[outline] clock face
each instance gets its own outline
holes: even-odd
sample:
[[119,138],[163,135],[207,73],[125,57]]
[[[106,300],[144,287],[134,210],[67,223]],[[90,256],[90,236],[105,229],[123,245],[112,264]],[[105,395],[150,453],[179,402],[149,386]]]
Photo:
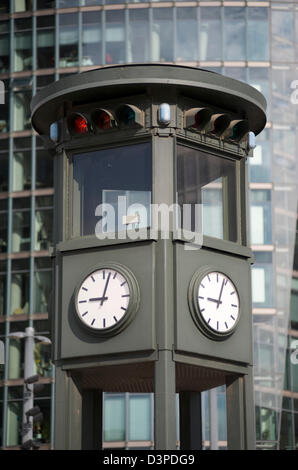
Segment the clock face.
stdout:
[[219,272],[210,272],[201,279],[197,285],[197,302],[201,319],[204,323],[206,328],[220,335],[229,334],[234,329],[239,317],[239,298],[237,290],[232,281],[225,275]]
[[128,277],[118,270],[106,267],[96,270],[87,276],[81,284],[78,290],[76,298],[76,310],[79,318],[85,325],[94,330],[100,331],[104,331],[112,328],[119,324],[127,314],[129,309],[132,294]]

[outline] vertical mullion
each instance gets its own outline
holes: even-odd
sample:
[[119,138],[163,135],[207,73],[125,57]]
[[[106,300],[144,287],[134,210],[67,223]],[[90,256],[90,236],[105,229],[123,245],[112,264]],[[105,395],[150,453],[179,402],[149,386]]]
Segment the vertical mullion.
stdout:
[[83,11],[79,10],[78,15],[78,66],[81,67],[82,65],[82,12]]
[[173,57],[172,59],[174,63],[176,62],[177,52],[177,9],[174,5],[174,7],[172,7],[172,12],[173,30]]
[[102,16],[101,20],[102,24],[102,64],[105,65],[106,63],[106,13],[104,8],[102,11]]

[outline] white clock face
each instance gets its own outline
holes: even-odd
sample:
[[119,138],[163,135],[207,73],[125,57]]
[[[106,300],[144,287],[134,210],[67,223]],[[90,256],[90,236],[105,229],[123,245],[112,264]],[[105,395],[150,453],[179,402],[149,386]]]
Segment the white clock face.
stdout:
[[108,268],[102,268],[90,274],[82,283],[78,291],[76,302],[76,307],[79,318],[87,326],[95,330],[104,330],[115,326],[125,315],[129,305],[131,293],[127,279],[119,271]]
[[220,334],[229,333],[237,323],[239,315],[239,297],[235,286],[227,276],[218,272],[210,272],[202,278],[198,287],[197,295],[198,297],[198,304],[201,315],[208,328]]

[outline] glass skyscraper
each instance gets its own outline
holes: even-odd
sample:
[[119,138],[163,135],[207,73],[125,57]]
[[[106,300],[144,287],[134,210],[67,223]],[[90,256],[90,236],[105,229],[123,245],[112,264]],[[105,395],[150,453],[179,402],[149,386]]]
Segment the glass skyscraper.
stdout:
[[[298,4],[294,1],[203,0],[197,1],[79,0],[0,0],[0,78],[5,84],[5,104],[0,106],[0,339],[5,342],[6,364],[0,376],[0,444],[3,448],[18,447],[21,441],[23,386],[24,341],[8,336],[31,325],[39,333],[49,337],[48,299],[51,289],[51,263],[49,252],[52,236],[53,200],[53,183],[52,160],[43,147],[42,141],[32,130],[30,122],[30,99],[38,90],[59,78],[111,64],[157,62],[182,64],[209,69],[249,83],[264,94],[268,102],[267,127],[258,138],[254,157],[249,162],[251,231],[250,236],[255,262],[252,269],[254,337],[254,378],[257,446],[261,448],[288,449],[298,448],[298,366],[291,361],[294,341],[298,339],[298,257],[297,212],[297,118],[298,106],[295,102],[295,82],[298,78]],[[104,447],[149,448],[154,447],[152,395],[144,394],[106,394],[104,409]],[[53,440],[53,367],[50,360],[50,346],[36,343],[35,352],[36,373],[40,374],[46,387],[34,398],[44,414],[44,421],[34,429],[34,437],[40,440],[44,448],[51,448]],[[225,389],[221,388],[216,391],[203,393],[203,446],[226,448],[225,410]],[[210,432],[210,424],[216,427],[215,434]]]

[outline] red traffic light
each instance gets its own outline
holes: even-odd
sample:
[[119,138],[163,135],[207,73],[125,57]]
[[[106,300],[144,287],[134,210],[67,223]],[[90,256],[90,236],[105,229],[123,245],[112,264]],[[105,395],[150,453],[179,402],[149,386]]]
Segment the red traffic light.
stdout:
[[68,122],[68,128],[71,134],[74,135],[79,135],[88,133],[89,129],[88,122],[86,118],[83,115],[79,114],[72,114],[69,119]]
[[102,130],[106,130],[111,128],[115,126],[115,121],[111,113],[108,111],[104,109],[98,109],[93,111],[91,118],[95,129]]

